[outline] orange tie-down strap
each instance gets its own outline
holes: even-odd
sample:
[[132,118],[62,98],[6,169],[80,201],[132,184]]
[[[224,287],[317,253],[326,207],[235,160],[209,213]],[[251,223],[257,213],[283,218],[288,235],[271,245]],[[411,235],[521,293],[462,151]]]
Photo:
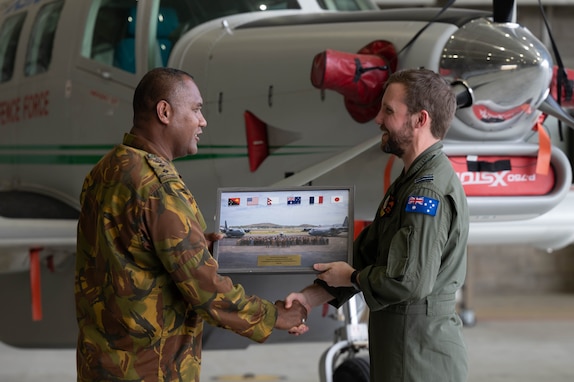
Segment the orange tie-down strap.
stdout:
[[546,130],[541,122],[537,122],[533,128],[533,130],[538,132],[538,136],[539,146],[537,162],[536,173],[543,175],[547,175],[549,170],[551,157],[551,141],[549,136]]

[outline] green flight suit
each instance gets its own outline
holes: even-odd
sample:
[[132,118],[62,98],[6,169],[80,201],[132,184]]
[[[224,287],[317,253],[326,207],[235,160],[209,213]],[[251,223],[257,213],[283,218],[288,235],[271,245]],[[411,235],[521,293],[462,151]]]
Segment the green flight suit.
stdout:
[[85,179],[81,195],[82,207],[78,225],[75,294],[78,325],[77,365],[78,381],[199,381],[203,322],[227,328],[261,343],[270,335],[276,320],[277,311],[273,303],[254,296],[246,296],[243,288],[217,273],[218,265],[210,253],[204,235],[205,221],[194,199],[173,165],[154,144],[136,136],[126,134],[124,142],[102,158]]
[[[393,182],[383,199],[372,224],[363,230],[354,242],[354,267],[359,270],[359,284],[370,310],[369,327],[370,378],[374,382],[461,382],[467,380],[467,355],[462,333],[462,323],[455,311],[455,293],[465,281],[469,215],[465,193],[460,182],[439,142],[429,148],[417,158],[407,172],[402,174]],[[338,288],[338,304],[350,295],[348,290]]]

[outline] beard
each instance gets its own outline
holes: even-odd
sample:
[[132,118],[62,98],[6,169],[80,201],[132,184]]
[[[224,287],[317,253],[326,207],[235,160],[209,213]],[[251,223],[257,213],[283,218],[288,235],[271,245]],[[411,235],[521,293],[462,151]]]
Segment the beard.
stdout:
[[407,147],[412,143],[413,135],[413,130],[412,125],[409,118],[404,124],[402,128],[396,133],[392,134],[388,131],[386,131],[386,139],[381,144],[381,150],[386,153],[393,154],[400,158],[404,155],[405,149]]

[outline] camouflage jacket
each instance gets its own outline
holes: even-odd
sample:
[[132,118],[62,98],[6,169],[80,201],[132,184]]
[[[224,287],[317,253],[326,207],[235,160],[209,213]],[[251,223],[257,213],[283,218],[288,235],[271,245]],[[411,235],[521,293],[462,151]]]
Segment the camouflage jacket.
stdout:
[[254,296],[246,296],[241,285],[233,285],[232,279],[218,275],[218,265],[209,252],[204,235],[206,224],[194,198],[181,179],[172,163],[164,158],[152,143],[127,133],[124,142],[102,158],[85,179],[80,199],[82,207],[78,225],[75,294],[79,333],[77,351],[78,381],[199,381],[203,321],[232,330],[257,342],[265,341],[274,327],[277,311],[272,303]]

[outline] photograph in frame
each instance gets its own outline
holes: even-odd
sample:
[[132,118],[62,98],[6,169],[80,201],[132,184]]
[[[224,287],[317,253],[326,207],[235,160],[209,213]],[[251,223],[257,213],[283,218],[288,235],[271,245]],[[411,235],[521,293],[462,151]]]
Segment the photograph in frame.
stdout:
[[213,254],[219,264],[221,273],[314,273],[313,264],[337,261],[350,262],[352,257],[354,188],[350,186],[338,187],[303,186],[301,187],[279,188],[264,187],[254,188],[218,188],[218,202],[216,216],[216,226],[226,236],[214,244]]

